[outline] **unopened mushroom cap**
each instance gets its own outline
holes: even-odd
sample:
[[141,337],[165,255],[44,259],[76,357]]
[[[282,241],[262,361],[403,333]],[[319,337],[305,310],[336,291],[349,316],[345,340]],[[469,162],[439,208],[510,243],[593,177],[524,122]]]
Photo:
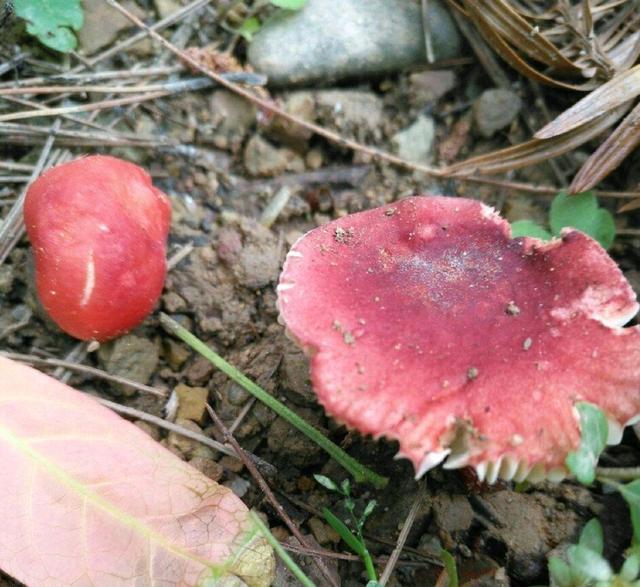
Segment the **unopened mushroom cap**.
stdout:
[[445,467],[474,466],[482,479],[559,479],[566,474],[564,464],[567,454],[579,446],[580,434],[576,403],[583,400],[600,406],[610,421],[610,442],[619,442],[622,428],[640,414],[640,327],[621,328],[639,310],[633,291],[615,263],[594,239],[571,229],[549,243],[526,237],[511,239],[509,225],[490,208],[472,199],[433,197],[412,197],[388,206],[348,216],[315,229],[303,236],[289,252],[278,287],[279,310],[289,332],[311,358],[312,383],[322,405],[338,420],[365,433],[397,439],[401,456],[411,459],[419,475],[446,459]]

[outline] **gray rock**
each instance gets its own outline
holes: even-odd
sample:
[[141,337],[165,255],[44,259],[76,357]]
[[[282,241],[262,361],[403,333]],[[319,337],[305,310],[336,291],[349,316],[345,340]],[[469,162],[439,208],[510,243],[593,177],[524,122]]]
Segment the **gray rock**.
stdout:
[[[101,345],[98,355],[100,364],[108,373],[130,379],[140,383],[147,384],[155,370],[159,359],[159,350],[157,344],[149,340],[131,334],[127,334],[111,342]],[[114,384],[124,395],[131,395],[135,392],[132,388],[118,384]]]
[[14,279],[14,266],[7,264],[0,267],[0,294],[8,294],[11,290],[13,285]]
[[245,496],[249,489],[251,485],[251,483],[242,477],[235,475],[229,480],[222,484],[229,488],[237,497],[241,499]]
[[430,162],[433,143],[435,135],[435,125],[434,121],[431,117],[424,115],[420,115],[415,122],[405,129],[395,134],[392,138],[392,143],[396,152],[401,158],[418,163],[426,163]]
[[418,72],[411,74],[409,78],[410,84],[410,98],[413,104],[417,106],[423,106],[428,103],[436,101],[453,89],[456,85],[456,74],[451,70],[430,70],[428,71]]
[[181,8],[183,6],[176,0],[154,0],[154,5],[159,17],[162,19],[167,17]]
[[235,223],[235,227],[229,226],[238,230],[241,238],[242,246],[234,260],[231,267],[234,275],[240,285],[252,289],[257,289],[265,286],[277,280],[280,271],[281,255],[281,248],[277,237],[268,229],[250,218],[239,216],[235,218],[230,217],[226,220],[230,223]]
[[451,495],[444,493],[433,498],[433,507],[434,517],[439,530],[452,534],[458,534],[467,531],[471,526],[474,520],[475,514],[467,498],[462,495]]
[[[308,141],[314,133],[308,129],[304,128],[281,117],[273,117],[268,128],[268,134],[278,141],[281,141],[292,148],[301,151],[306,150]],[[315,98],[313,93],[309,91],[294,91],[284,98],[283,110],[289,114],[300,118],[311,123],[315,122]]]
[[[390,0],[309,0],[305,7],[298,12],[280,11],[267,21],[255,36],[250,46],[248,56],[252,67],[269,77],[269,83],[275,85],[301,84],[318,81],[326,82],[344,78],[391,72],[413,65],[426,62],[425,40],[419,3]],[[436,59],[451,58],[459,55],[461,44],[460,36],[449,14],[439,1],[432,0],[429,4],[433,46]]]
[[212,138],[216,146],[233,151],[239,150],[242,143],[249,130],[256,123],[256,108],[248,101],[226,90],[218,90],[213,93],[210,100],[211,122],[215,130]]
[[513,120],[517,117],[522,107],[522,102],[519,96],[514,92],[504,89],[491,89],[483,92],[481,96],[474,102],[473,111],[476,124],[479,131],[482,136],[489,138],[496,132],[510,125]]
[[315,94],[317,117],[320,123],[338,129],[343,136],[354,137],[359,141],[382,140],[382,128],[384,121],[384,111],[382,99],[372,92],[360,90],[332,90],[318,90]]
[[[78,34],[80,45],[85,54],[90,55],[114,42],[121,32],[132,26],[131,21],[112,7],[102,0],[83,0],[84,14],[84,23]],[[123,6],[134,13],[138,18],[146,18],[145,13],[131,0],[123,1]]]
[[258,135],[254,135],[247,143],[244,150],[244,164],[249,174],[255,177],[271,177],[282,174],[285,170],[300,172],[304,170],[304,163],[300,156],[290,149],[276,147]]
[[227,398],[229,403],[235,406],[242,406],[246,403],[250,396],[250,394],[239,385],[233,382],[229,382],[227,386],[226,392],[224,394]]

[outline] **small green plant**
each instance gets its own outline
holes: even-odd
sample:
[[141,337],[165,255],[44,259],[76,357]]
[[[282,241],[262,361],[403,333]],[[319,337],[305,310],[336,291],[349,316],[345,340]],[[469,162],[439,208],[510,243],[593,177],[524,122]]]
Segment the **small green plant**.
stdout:
[[[590,520],[582,530],[578,543],[570,546],[567,551],[565,559],[554,557],[549,558],[549,572],[553,585],[560,587],[640,587],[640,479],[624,485],[604,478],[601,481],[614,487],[619,491],[629,506],[633,529],[633,537],[631,546],[625,554],[625,560],[618,573],[614,572],[610,564],[603,556],[604,541],[602,526],[597,519]],[[568,455],[565,464],[578,481],[586,485],[591,484],[596,478],[596,467],[598,459],[605,446],[608,433],[608,424],[604,413],[594,405],[580,402],[576,407],[580,416],[581,440],[579,448]]]
[[256,16],[252,16],[245,19],[237,30],[238,34],[240,34],[246,41],[251,42],[253,38],[253,35],[259,31],[261,27],[261,22]]
[[60,52],[66,53],[76,49],[77,41],[74,31],[79,31],[83,23],[83,13],[80,0],[14,0],[14,9],[16,16],[26,21],[26,29],[28,33],[36,37],[43,45]]
[[257,2],[252,11],[252,15],[246,18],[237,30],[238,33],[250,43],[253,39],[253,35],[259,31],[261,27],[261,21],[256,15],[261,9],[269,4],[282,10],[297,11],[303,8],[308,0],[269,0],[267,1]]
[[603,555],[603,532],[602,527],[598,520],[594,518],[586,524],[580,536],[578,544],[572,545],[567,549],[567,561],[557,557],[552,557],[549,561],[549,572],[554,584],[560,587],[622,587],[629,586],[637,587],[640,583],[638,579],[640,572],[640,550],[636,547],[630,548],[626,554],[626,558],[619,572],[615,573]]
[[342,539],[363,561],[369,581],[367,587],[379,587],[378,579],[372,559],[363,536],[363,529],[367,519],[376,507],[376,500],[370,500],[358,516],[356,512],[356,504],[351,494],[351,485],[349,479],[345,479],[340,485],[326,476],[317,474],[313,476],[317,482],[329,490],[339,494],[344,498],[344,505],[349,515],[351,528],[341,520],[327,508],[323,508],[323,515],[331,527],[339,534]]
[[283,9],[296,11],[301,9],[306,5],[307,0],[269,0],[272,5]]
[[512,233],[513,237],[529,236],[547,240],[560,235],[561,230],[566,227],[573,227],[596,239],[606,250],[611,246],[615,237],[615,225],[612,215],[605,209],[599,207],[594,192],[585,192],[581,194],[571,195],[561,192],[554,199],[551,205],[549,215],[549,225],[550,231],[530,220],[520,220],[512,223]]
[[447,587],[458,587],[459,583],[457,568],[455,559],[453,555],[443,548],[440,553],[440,557],[443,563],[448,578],[448,582]]
[[608,431],[608,424],[604,413],[594,405],[584,402],[580,402],[575,406],[580,416],[581,428],[581,443],[577,451],[571,452],[567,457],[565,463],[569,469],[580,483],[590,485],[595,479],[596,474],[595,470],[600,455],[606,446]]

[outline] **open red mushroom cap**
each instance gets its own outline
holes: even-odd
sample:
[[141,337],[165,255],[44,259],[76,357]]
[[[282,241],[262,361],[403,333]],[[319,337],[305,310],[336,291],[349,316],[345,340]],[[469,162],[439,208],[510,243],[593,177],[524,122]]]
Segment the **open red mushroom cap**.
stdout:
[[640,415],[640,327],[621,328],[639,310],[634,293],[622,273],[596,241],[575,230],[567,229],[560,238],[547,243],[531,238],[511,238],[509,224],[494,211],[476,200],[436,197],[413,197],[395,204],[348,216],[312,230],[297,242],[288,255],[278,287],[279,310],[288,330],[311,358],[312,382],[320,401],[332,416],[364,433],[398,439],[401,456],[411,459],[419,476],[446,458],[445,467],[474,466],[480,478],[492,482],[498,477],[519,480],[561,479],[566,473],[564,462],[568,453],[579,447],[580,433],[576,402],[585,401],[598,405],[609,418],[611,443],[620,441],[622,428]]

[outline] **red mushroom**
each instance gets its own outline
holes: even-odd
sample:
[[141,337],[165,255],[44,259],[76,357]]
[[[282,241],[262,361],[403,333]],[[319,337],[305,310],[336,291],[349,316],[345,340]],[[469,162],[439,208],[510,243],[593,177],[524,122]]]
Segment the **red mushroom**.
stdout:
[[566,230],[560,238],[547,243],[530,237],[511,239],[509,224],[490,208],[474,200],[440,197],[415,197],[387,206],[342,218],[305,234],[289,252],[278,287],[279,311],[288,331],[311,358],[312,383],[322,405],[338,420],[365,433],[397,439],[401,456],[411,459],[419,476],[446,458],[446,468],[474,466],[480,479],[561,479],[566,473],[564,462],[567,454],[579,446],[580,434],[576,403],[583,400],[600,406],[610,421],[610,442],[619,442],[622,429],[640,414],[640,327],[621,328],[639,310],[634,293],[619,269],[597,242],[576,230]]
[[149,175],[137,165],[108,156],[93,156],[75,160],[47,171],[28,188],[24,210],[25,225],[34,250],[38,295],[46,311],[63,330],[79,339],[104,341],[115,337],[138,325],[151,311],[161,293],[166,275],[166,244],[171,212],[169,199],[152,185]]

